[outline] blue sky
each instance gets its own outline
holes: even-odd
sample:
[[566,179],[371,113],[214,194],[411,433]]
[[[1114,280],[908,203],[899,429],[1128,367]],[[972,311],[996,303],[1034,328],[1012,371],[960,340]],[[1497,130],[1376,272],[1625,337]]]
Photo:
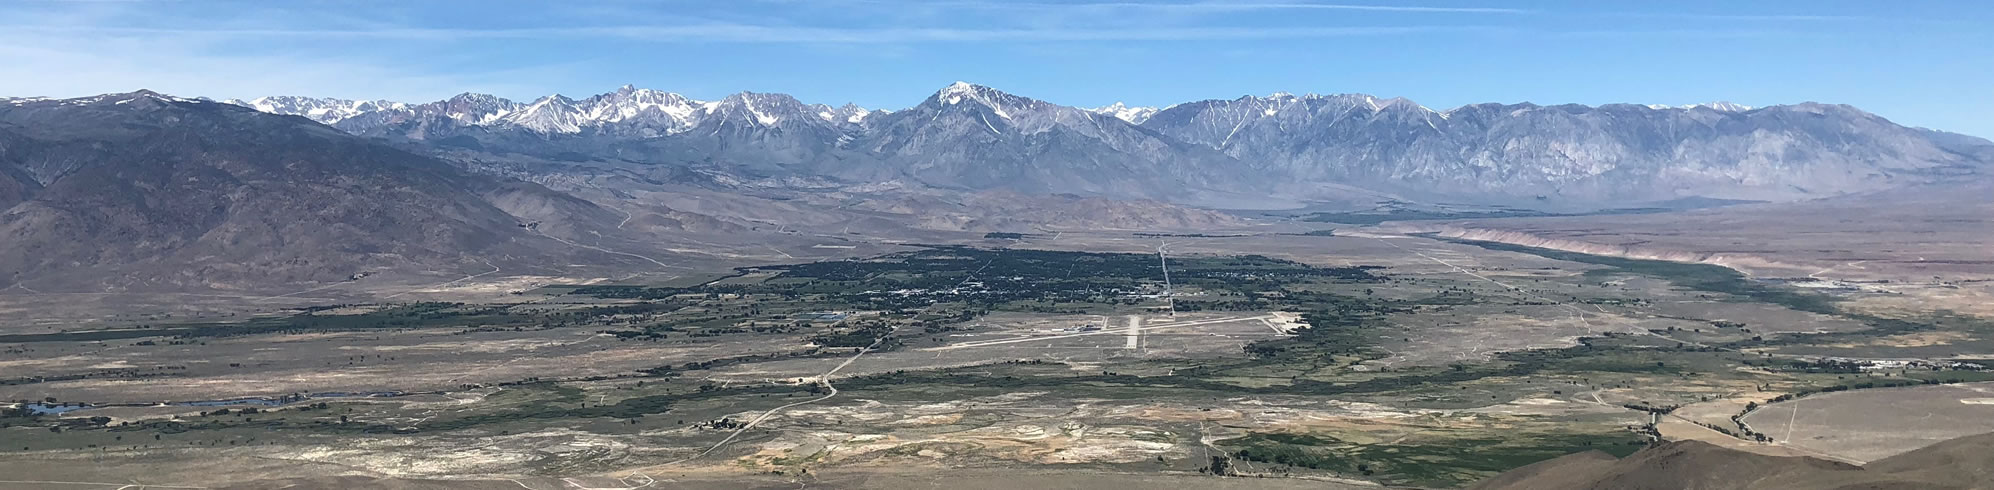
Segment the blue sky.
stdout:
[[470,90],[525,100],[553,92],[585,97],[627,83],[710,99],[741,90],[790,93],[806,101],[893,109],[912,105],[949,82],[965,80],[1070,106],[1154,105],[1282,91],[1403,96],[1437,109],[1479,102],[1684,104],[1720,100],[1756,105],[1815,101],[1851,104],[1903,123],[1994,138],[1994,1],[1395,2],[1235,1],[780,0],[539,2],[430,0],[254,2],[74,0],[8,0],[0,4],[0,95],[72,96],[143,88],[219,98],[290,94],[428,101]]

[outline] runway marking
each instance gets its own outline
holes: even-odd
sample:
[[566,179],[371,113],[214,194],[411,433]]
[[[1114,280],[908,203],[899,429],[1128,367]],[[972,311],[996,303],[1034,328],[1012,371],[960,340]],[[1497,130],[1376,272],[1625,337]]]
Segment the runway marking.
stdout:
[[1166,249],[1169,243],[1160,241],[1156,249],[1159,256],[1164,282],[1164,289],[1163,294],[1167,301],[1169,311],[1171,317],[1175,318],[1174,300],[1174,296],[1167,263]]
[[777,248],[772,245],[764,245],[766,248],[779,254],[786,258],[795,259],[795,257]]
[[[1024,337],[985,341],[969,342],[931,348],[927,350],[949,350],[1007,344],[1059,339],[1108,334],[1126,334],[1126,331],[1104,330],[1099,331],[1045,336]],[[1162,329],[1230,322],[1259,320],[1273,317],[1270,315],[1263,316],[1228,318],[1160,324],[1151,324],[1144,327],[1140,327],[1139,331],[1146,332]]]
[[1133,350],[1138,349],[1141,336],[1141,317],[1137,315],[1129,315],[1127,318],[1128,327],[1126,331],[1126,349]]
[[1858,260],[1860,261],[1855,261],[1832,265],[1821,269],[1808,275],[1807,278],[1820,280],[1822,274],[1829,272],[1837,268],[1846,266],[1860,268],[1860,264],[1868,262],[1867,260]]
[[289,297],[333,288],[349,284],[354,281],[342,281],[330,285],[289,293],[277,295],[266,296],[254,299],[254,301],[264,301],[272,299]]
[[670,265],[649,257],[637,254],[617,251],[595,246],[581,244],[541,232],[537,229],[532,229],[536,234],[574,247],[588,249],[610,254],[619,255],[637,258],[650,262],[663,268],[691,269],[690,267]]

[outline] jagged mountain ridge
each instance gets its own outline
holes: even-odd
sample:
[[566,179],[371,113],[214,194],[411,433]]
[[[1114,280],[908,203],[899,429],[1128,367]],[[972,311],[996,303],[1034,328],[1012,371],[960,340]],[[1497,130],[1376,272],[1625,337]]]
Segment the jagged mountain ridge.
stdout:
[[1134,107],[1128,106],[1121,102],[1116,102],[1111,105],[1088,109],[1092,112],[1112,116],[1133,124],[1141,124],[1160,110],[1154,107]]
[[1125,198],[1145,198],[1202,189],[1226,189],[1242,183],[1221,177],[1230,162],[1216,152],[1176,142],[1112,116],[1005,93],[991,88],[959,82],[943,89],[916,107],[882,116],[847,148],[881,160],[885,167],[931,185],[977,189],[1000,188],[1033,193],[1064,193]]
[[329,124],[345,119],[364,114],[385,110],[405,109],[407,105],[402,103],[383,100],[354,100],[331,98],[318,98],[298,96],[267,96],[245,101],[231,99],[224,102],[254,108],[263,112],[304,116],[317,122]]
[[1721,102],[1685,106],[1478,104],[1437,111],[1403,98],[1384,99],[1364,94],[1255,96],[1184,103],[1157,110],[1116,105],[1093,109],[1072,108],[959,82],[900,113],[804,103],[786,95],[743,93],[710,103],[631,86],[578,101],[552,95],[526,105],[472,94],[426,105],[374,103],[383,109],[334,120],[334,127],[365,135],[428,141],[452,139],[493,151],[671,164],[702,163],[737,167],[756,175],[797,174],[865,181],[905,178],[940,187],[1074,193],[1195,203],[1206,193],[1251,194],[1309,201],[1357,186],[1433,198],[1599,202],[1658,201],[1687,197],[1763,200],[1798,200],[1922,184],[1987,171],[1994,144],[1978,138],[1905,127],[1848,106],[1811,103],[1756,108]]
[[[833,125],[860,125],[869,116],[885,113],[850,104],[840,107],[817,104],[803,104],[786,95],[742,92],[716,101],[698,101],[679,94],[625,85],[618,90],[577,100],[555,93],[524,104],[488,94],[464,93],[445,100],[421,104],[286,96],[227,101],[267,112],[303,116],[351,132],[366,134],[409,123],[434,124],[446,119],[462,126],[515,129],[544,134],[572,134],[594,132],[637,137],[650,137],[687,132],[710,119],[748,116],[757,123],[772,124],[785,117],[807,114]],[[753,107],[757,104],[782,106],[778,115],[776,110],[762,111]]]
[[1565,195],[1588,200],[1659,199],[1688,196],[1774,200],[1795,200],[1923,183],[1954,173],[1985,171],[1988,161],[1952,150],[1921,133],[1848,106],[1810,103],[1749,109],[1731,103],[1660,109],[1632,104],[1539,106],[1534,104],[1476,104],[1438,112],[1404,99],[1379,99],[1365,95],[1299,96],[1279,95],[1182,104],[1159,112],[1142,125],[1183,140],[1216,148],[1238,159],[1266,163],[1270,172],[1290,182],[1339,181],[1420,186],[1439,194]]

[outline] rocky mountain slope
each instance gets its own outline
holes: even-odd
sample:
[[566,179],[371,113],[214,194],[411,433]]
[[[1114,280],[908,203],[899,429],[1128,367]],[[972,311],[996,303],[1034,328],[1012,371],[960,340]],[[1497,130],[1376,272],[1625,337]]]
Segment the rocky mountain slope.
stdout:
[[[524,104],[485,94],[464,93],[446,100],[422,104],[378,103],[359,103],[335,99],[303,99],[313,102],[295,102],[299,97],[270,97],[230,102],[280,114],[303,115],[350,132],[365,134],[405,134],[418,127],[439,125],[445,121],[458,128],[476,127],[523,131],[545,135],[602,135],[638,138],[682,134],[726,119],[772,127],[787,119],[834,127],[862,125],[866,118],[880,112],[851,105],[840,107],[801,103],[786,95],[743,92],[717,101],[697,101],[678,94],[626,86],[614,91],[577,100],[556,93]],[[320,107],[354,107],[363,104],[371,111],[324,110]],[[411,137],[424,138],[427,134],[415,134]]]
[[302,118],[271,115],[233,105],[172,97],[144,91],[77,99],[0,102],[0,242],[0,284],[36,288],[124,289],[237,288],[252,284],[341,281],[357,274],[390,269],[458,271],[470,256],[516,254],[560,255],[564,249],[520,226],[525,222],[497,204],[561,219],[571,227],[599,227],[618,218],[592,204],[533,185],[468,173],[443,161],[381,145]]
[[1160,110],[1153,107],[1131,107],[1119,102],[1107,106],[1089,109],[1090,112],[1112,116],[1133,124],[1141,124]]
[[474,93],[424,105],[269,97],[245,103],[260,110],[312,117],[352,133],[547,157],[630,161],[655,164],[719,163],[756,176],[825,176],[857,182],[907,178],[937,187],[1127,197],[1210,205],[1242,198],[1289,202],[1334,199],[1356,188],[1431,200],[1600,204],[1669,200],[1690,197],[1785,201],[1919,185],[1988,172],[1994,143],[1961,135],[1901,126],[1849,106],[1811,103],[1754,108],[1724,102],[1689,106],[1478,104],[1439,111],[1402,98],[1383,99],[1367,95],[1278,95],[1183,103],[1159,110],[1118,104],[1095,109],[1072,108],[961,82],[944,88],[915,107],[897,113],[805,103],[780,94],[740,93],[718,101],[696,101],[674,94],[631,87],[579,100],[552,95],[525,105]]
[[1622,104],[1595,107],[1479,104],[1439,112],[1404,99],[1380,99],[1365,95],[1280,95],[1200,102],[1170,107],[1147,120],[1142,126],[1180,139],[1212,147],[1244,161],[1266,162],[1268,172],[1289,181],[1367,182],[1441,195],[1482,195],[1549,196],[1580,200],[1661,200],[1690,196],[1766,200],[1796,200],[1940,181],[1949,176],[1986,171],[1987,160],[1952,149],[1918,129],[1906,128],[1848,106],[1810,103],[1754,109],[1732,104],[1709,104],[1674,109]]
[[1238,189],[1245,183],[1228,177],[1232,162],[1215,152],[1167,139],[1115,117],[1005,93],[991,88],[959,82],[943,89],[914,108],[882,116],[848,147],[882,161],[886,169],[931,185],[975,189],[1001,188],[1029,193],[1067,193],[1125,198],[1151,198],[1180,202],[1187,191]]
[[1181,104],[1153,112],[1116,105],[1100,111],[1069,107],[960,82],[905,110],[889,112],[806,103],[786,95],[743,92],[710,102],[632,86],[579,100],[553,95],[526,104],[474,93],[428,103],[271,97],[227,104],[142,92],[63,100],[0,100],[0,231],[11,246],[0,252],[4,286],[60,278],[144,287],[233,287],[247,281],[310,283],[381,268],[449,269],[473,257],[587,249],[541,235],[652,246],[690,232],[713,244],[715,236],[812,225],[843,234],[855,226],[879,232],[1231,226],[1238,220],[1181,206],[1309,202],[1361,194],[1471,200],[1571,201],[1609,203],[1690,195],[1788,200],[1854,193],[1896,192],[1918,197],[1932,184],[1985,179],[1994,144],[1978,138],[1901,126],[1846,106],[1814,104],[1752,108],[1719,103],[1686,107],[1477,105],[1437,112],[1409,101],[1357,95],[1248,97]]

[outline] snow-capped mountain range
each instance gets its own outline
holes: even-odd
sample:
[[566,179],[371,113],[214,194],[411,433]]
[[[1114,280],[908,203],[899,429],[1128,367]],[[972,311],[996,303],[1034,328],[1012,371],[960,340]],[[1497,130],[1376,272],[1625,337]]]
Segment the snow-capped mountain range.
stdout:
[[1753,107],[1725,101],[1715,101],[1704,103],[1672,106],[1657,104],[1648,104],[1647,107],[1654,109],[1685,109],[1706,108],[1721,112],[1742,112],[1752,110]]
[[291,96],[262,97],[246,101],[232,99],[227,102],[271,113],[303,116],[319,122],[355,132],[367,132],[380,126],[415,120],[442,118],[467,126],[522,129],[543,134],[575,134],[597,129],[654,136],[681,133],[699,125],[705,119],[734,115],[754,124],[774,125],[790,115],[769,108],[797,109],[830,124],[862,125],[867,117],[885,113],[849,104],[841,107],[798,103],[784,94],[739,93],[716,101],[698,101],[679,94],[625,85],[618,90],[578,100],[557,94],[546,96],[525,104],[487,94],[465,93],[445,100],[421,104]]
[[[465,93],[446,100],[417,104],[385,100],[358,100],[296,96],[270,96],[247,100],[231,99],[224,101],[271,113],[303,116],[331,126],[355,119],[345,126],[365,128],[382,121],[441,116],[468,126],[511,127],[549,134],[576,134],[595,127],[636,126],[651,129],[657,134],[673,134],[688,130],[730,103],[757,124],[773,125],[783,118],[754,108],[757,100],[784,106],[790,101],[774,101],[767,97],[787,98],[787,96],[744,92],[715,101],[694,100],[680,94],[626,85],[614,91],[577,100],[556,93],[525,104],[487,94]],[[825,104],[804,104],[807,114],[833,124],[862,126],[867,118],[891,112],[882,110],[870,110],[850,103],[836,108]],[[1407,102],[1403,98],[1383,99],[1361,94],[1318,95],[1310,94],[1299,96],[1283,92],[1256,99],[1278,104],[1300,100],[1338,99],[1362,101],[1373,110],[1390,103]],[[1157,113],[1174,107],[1131,106],[1119,102],[1085,111],[1109,116],[1140,126]],[[1754,109],[1750,106],[1721,101],[1686,105],[1645,104],[1655,110],[1706,108],[1720,112],[1744,112]],[[958,81],[943,91],[960,91],[977,85]],[[1447,112],[1435,112],[1442,119]]]
[[789,95],[743,92],[710,102],[633,86],[577,100],[554,94],[525,104],[477,93],[421,104],[279,96],[231,102],[266,112],[304,116],[352,133],[559,159],[602,158],[646,163],[720,165],[760,175],[805,175],[860,181],[909,178],[929,185],[1176,200],[1189,188],[1230,195],[1282,194],[1306,201],[1333,186],[1355,186],[1456,197],[1524,198],[1603,202],[1701,197],[1788,200],[1866,191],[1989,171],[1994,145],[1978,138],[1904,127],[1849,106],[1811,103],[1756,108],[1721,102],[1680,106],[1475,104],[1437,111],[1407,99],[1355,94],[1277,94],[1179,103],[1161,109],[1117,104],[1090,109],[1065,106],[959,81],[939,90],[915,107],[895,112],[800,102]]

